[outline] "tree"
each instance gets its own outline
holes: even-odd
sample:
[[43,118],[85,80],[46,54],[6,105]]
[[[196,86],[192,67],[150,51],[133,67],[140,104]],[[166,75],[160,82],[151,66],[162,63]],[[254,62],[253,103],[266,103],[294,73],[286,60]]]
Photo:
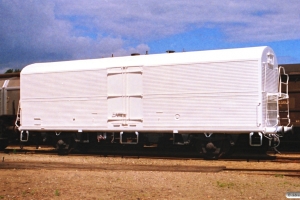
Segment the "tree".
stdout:
[[22,71],[19,69],[8,69],[5,73],[5,74],[10,73],[18,73]]

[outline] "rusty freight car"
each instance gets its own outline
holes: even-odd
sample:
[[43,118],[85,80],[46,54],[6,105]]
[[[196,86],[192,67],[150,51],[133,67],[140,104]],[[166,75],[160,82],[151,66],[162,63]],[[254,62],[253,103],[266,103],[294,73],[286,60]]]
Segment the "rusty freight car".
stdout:
[[20,95],[20,73],[9,73],[7,74],[1,74],[0,77],[0,150],[6,148],[7,145],[9,140],[13,140],[16,136],[15,123],[19,103]]
[[[284,125],[285,124],[290,123],[293,127],[293,132],[290,133],[285,135],[282,139],[282,143],[279,147],[279,149],[286,149],[294,151],[300,151],[300,64],[283,64],[280,66],[284,67],[285,71],[289,76],[288,91],[289,95],[289,99],[287,99],[279,101],[280,110],[280,114],[282,118],[286,109],[287,109],[286,105],[289,105],[289,117],[290,121],[288,122],[283,120]],[[282,76],[282,79],[285,79],[285,76]]]

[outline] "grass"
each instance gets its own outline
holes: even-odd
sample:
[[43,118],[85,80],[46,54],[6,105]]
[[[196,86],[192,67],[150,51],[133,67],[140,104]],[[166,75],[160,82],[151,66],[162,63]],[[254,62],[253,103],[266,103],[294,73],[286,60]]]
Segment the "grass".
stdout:
[[225,188],[232,188],[235,184],[231,182],[228,183],[224,182],[217,181],[217,183],[218,187]]
[[22,196],[25,197],[27,193],[27,191],[22,191]]
[[300,184],[294,184],[286,181],[280,184],[279,185],[287,186],[300,187]]
[[282,174],[275,174],[275,177],[283,178],[285,176]]
[[55,190],[55,196],[60,196],[60,192],[57,190]]

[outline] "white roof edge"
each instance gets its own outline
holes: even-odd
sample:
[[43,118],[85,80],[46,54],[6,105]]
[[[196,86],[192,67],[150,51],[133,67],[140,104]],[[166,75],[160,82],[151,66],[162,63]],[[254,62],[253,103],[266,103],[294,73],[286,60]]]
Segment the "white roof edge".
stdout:
[[27,66],[21,71],[21,75],[24,74],[47,73],[56,72],[71,71],[94,70],[104,69],[113,67],[130,66],[148,66],[167,65],[171,65],[177,63],[216,62],[224,61],[228,60],[247,60],[256,59],[260,60],[263,53],[267,50],[273,51],[270,47],[266,46],[261,46],[257,47],[238,48],[230,49],[210,50],[202,51],[182,52],[174,53],[152,54],[135,56],[113,57],[93,59],[81,60],[64,61],[43,63],[39,63],[31,64]]

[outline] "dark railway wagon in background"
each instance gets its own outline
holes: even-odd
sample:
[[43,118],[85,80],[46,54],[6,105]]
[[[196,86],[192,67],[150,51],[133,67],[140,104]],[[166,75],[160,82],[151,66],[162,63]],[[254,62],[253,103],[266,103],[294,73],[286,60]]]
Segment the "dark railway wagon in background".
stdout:
[[[291,134],[287,134],[283,137],[282,144],[279,149],[289,149],[295,151],[300,151],[300,64],[283,64],[280,66],[284,67],[285,71],[289,76],[288,88],[289,100],[288,98],[290,124],[293,125],[293,133]],[[287,100],[282,100],[279,104],[283,113],[285,109],[286,111]],[[282,76],[283,80],[286,76]]]
[[10,73],[6,74],[1,74],[0,77],[0,149],[2,149],[6,147],[8,143],[9,140],[16,140],[13,138],[17,138],[17,132],[15,124],[18,108],[20,96],[20,73]]

